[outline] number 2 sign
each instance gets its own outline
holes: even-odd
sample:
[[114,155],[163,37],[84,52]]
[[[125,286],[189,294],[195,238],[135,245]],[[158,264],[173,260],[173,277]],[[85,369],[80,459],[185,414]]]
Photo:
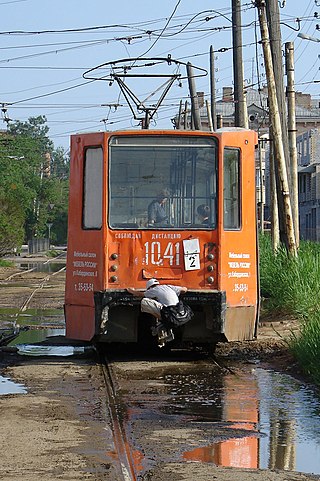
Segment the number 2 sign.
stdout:
[[200,269],[200,252],[199,239],[192,239],[188,240],[184,240],[183,242],[184,256],[184,262],[185,270],[187,271]]

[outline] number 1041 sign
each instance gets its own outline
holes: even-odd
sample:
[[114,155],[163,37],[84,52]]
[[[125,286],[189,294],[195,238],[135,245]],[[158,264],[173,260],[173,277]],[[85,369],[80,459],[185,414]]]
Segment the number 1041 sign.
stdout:
[[184,262],[186,272],[187,271],[200,269],[200,250],[199,239],[189,239],[187,240],[183,240],[184,258]]

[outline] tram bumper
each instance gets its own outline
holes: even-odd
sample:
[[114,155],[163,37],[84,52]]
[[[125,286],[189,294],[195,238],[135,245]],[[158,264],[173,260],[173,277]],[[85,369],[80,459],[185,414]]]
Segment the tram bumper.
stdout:
[[[131,295],[125,290],[114,290],[98,291],[94,293],[95,307],[95,315],[96,335],[104,338],[105,341],[114,342],[136,342],[137,338],[139,318],[142,316],[140,309],[141,298],[137,298]],[[226,295],[225,291],[194,291],[190,290],[183,296],[183,300],[191,307],[194,313],[192,320],[183,326],[182,333],[182,341],[194,343],[208,343],[228,340],[225,336]]]

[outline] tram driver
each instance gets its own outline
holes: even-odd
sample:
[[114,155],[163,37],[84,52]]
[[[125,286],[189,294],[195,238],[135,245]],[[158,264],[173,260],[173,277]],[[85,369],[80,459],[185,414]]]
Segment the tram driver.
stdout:
[[148,209],[148,226],[168,224],[168,217],[166,211],[165,205],[169,196],[169,191],[165,189],[159,193],[155,199],[149,204]]
[[197,208],[197,213],[200,220],[203,225],[209,224],[210,211],[210,207],[209,206],[204,204],[200,204]]

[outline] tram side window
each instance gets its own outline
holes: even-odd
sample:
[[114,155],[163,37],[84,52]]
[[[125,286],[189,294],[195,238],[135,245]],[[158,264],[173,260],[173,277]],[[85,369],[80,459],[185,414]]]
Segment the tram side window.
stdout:
[[224,229],[229,230],[233,230],[240,229],[241,225],[240,192],[240,149],[225,148],[223,161],[224,165],[223,171],[224,177]]
[[100,229],[102,226],[102,192],[103,170],[103,152],[102,148],[89,148],[85,150],[84,167],[83,206],[83,229]]

